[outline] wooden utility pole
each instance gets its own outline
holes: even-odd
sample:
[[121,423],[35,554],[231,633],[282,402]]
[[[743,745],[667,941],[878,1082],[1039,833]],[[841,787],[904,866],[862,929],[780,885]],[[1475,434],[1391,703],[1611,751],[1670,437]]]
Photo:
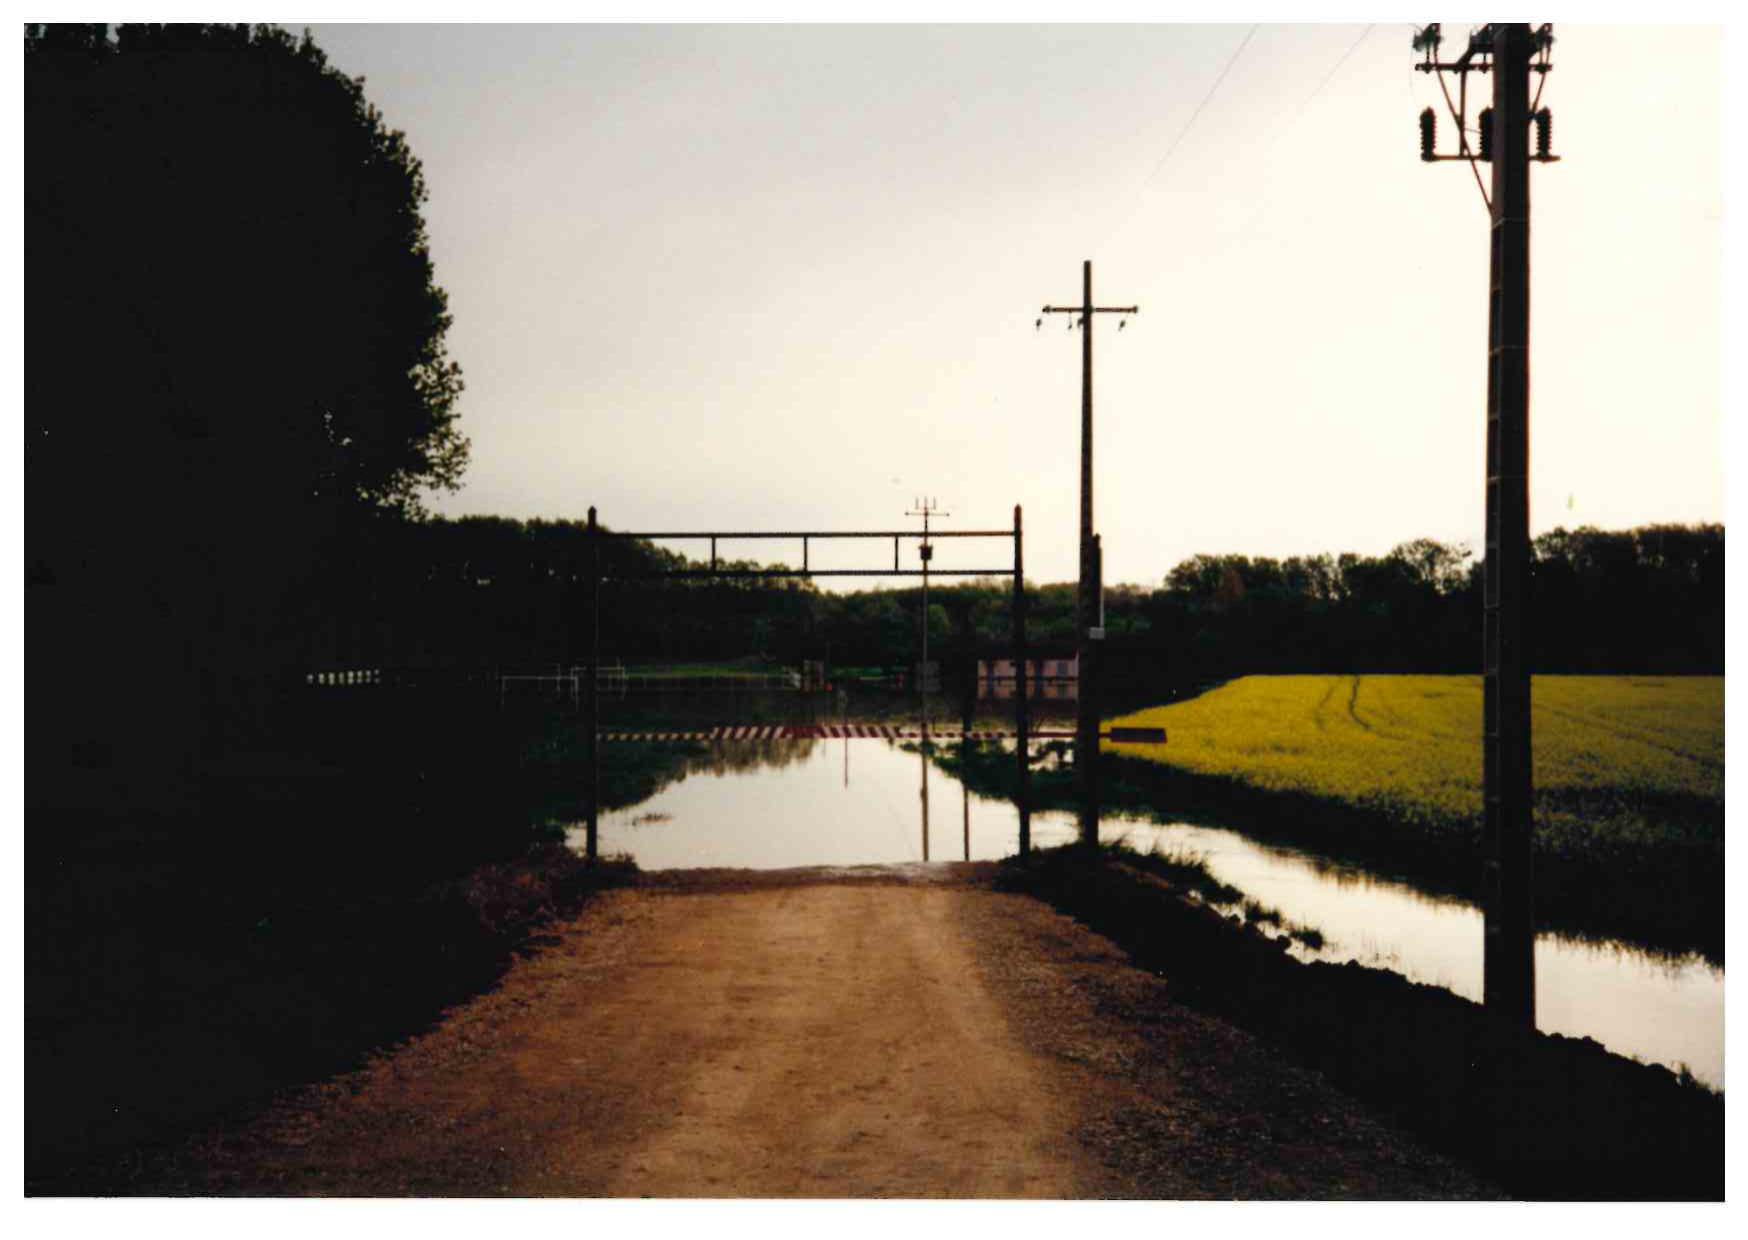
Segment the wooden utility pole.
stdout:
[[928,591],[929,570],[933,549],[928,540],[930,519],[933,515],[950,516],[939,511],[935,499],[923,499],[915,502],[913,510],[907,511],[906,516],[921,516],[923,520],[923,537],[919,546],[919,556],[922,566],[921,619],[921,658],[918,668],[918,687],[921,703],[921,743],[919,750],[921,761],[921,784],[920,791],[922,830],[922,862],[930,861],[930,839],[928,777],[928,765],[930,748],[928,699],[929,677],[928,642],[929,614]]
[[1077,745],[1085,744],[1088,748],[1076,751],[1089,754],[1092,760],[1077,766],[1081,794],[1080,831],[1083,843],[1097,845],[1099,838],[1101,799],[1097,756],[1101,730],[1100,723],[1101,681],[1104,628],[1103,603],[1102,538],[1096,533],[1092,536],[1090,564],[1086,572],[1091,584],[1091,601],[1085,622],[1089,639],[1082,644],[1078,660],[1077,691]]
[[1029,779],[1029,714],[1026,663],[1028,656],[1026,633],[1026,608],[1023,561],[1023,508],[1016,503],[1013,520],[1013,593],[1010,625],[1011,629],[1015,702],[1017,776],[1016,805],[1019,831],[1018,848],[1020,856],[1025,857],[1030,851]]
[[916,500],[912,511],[907,511],[906,516],[921,516],[924,522],[922,539],[919,548],[919,556],[922,566],[921,619],[921,661],[918,668],[918,687],[920,698],[923,738],[926,745],[928,728],[928,590],[929,570],[933,549],[928,540],[930,517],[936,515],[946,517],[952,514],[939,512],[936,499]]
[[584,726],[587,796],[586,837],[585,861],[592,866],[598,859],[598,815],[599,793],[598,734],[599,727],[597,678],[598,674],[600,567],[598,527],[595,506],[588,509],[588,539],[590,635],[585,670],[584,701],[585,705]]
[[[1432,110],[1421,114],[1421,153],[1426,162],[1452,158],[1491,162],[1490,309],[1486,430],[1484,608],[1483,794],[1484,1004],[1501,1028],[1535,1030],[1534,926],[1532,900],[1532,846],[1531,687],[1527,634],[1530,580],[1529,471],[1529,165],[1532,158],[1549,163],[1550,117],[1530,103],[1530,75],[1547,73],[1552,28],[1497,22],[1474,33],[1462,57],[1448,64],[1438,63],[1439,30],[1435,24],[1416,34],[1416,48],[1426,53],[1420,71],[1459,73],[1465,112],[1467,72],[1492,72],[1492,108],[1481,114],[1482,135],[1478,151],[1468,151],[1465,113],[1453,115],[1460,137],[1458,155],[1437,155]],[[1537,151],[1532,157],[1529,132],[1532,117],[1537,127]]]
[[1528,86],[1531,45],[1528,24],[1504,23],[1493,26],[1493,155],[1491,209],[1486,558],[1484,585],[1484,885],[1486,900],[1484,1001],[1506,1024],[1535,1028],[1534,930],[1531,888],[1532,861],[1531,689],[1527,647],[1527,607],[1530,583],[1528,369],[1530,275]]
[[[1103,631],[1099,624],[1099,586],[1095,564],[1093,480],[1093,324],[1096,313],[1138,314],[1138,306],[1104,307],[1093,304],[1091,260],[1083,261],[1083,298],[1080,306],[1044,306],[1042,313],[1078,315],[1074,324],[1082,333],[1081,486],[1080,493],[1079,582],[1076,605],[1077,702],[1076,771],[1080,804],[1080,831],[1082,843],[1097,844],[1099,823],[1096,772],[1098,753],[1099,714],[1095,691],[1088,673],[1096,658],[1095,644],[1103,640]],[[1119,331],[1126,321],[1119,319]]]

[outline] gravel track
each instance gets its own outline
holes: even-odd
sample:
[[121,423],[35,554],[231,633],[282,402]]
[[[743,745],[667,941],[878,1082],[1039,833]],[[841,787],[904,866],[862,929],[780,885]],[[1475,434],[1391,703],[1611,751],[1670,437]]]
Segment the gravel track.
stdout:
[[989,865],[764,873],[722,872],[647,876],[642,887],[605,893],[516,963],[495,989],[451,1010],[435,1028],[351,1074],[285,1098],[246,1130],[205,1138],[179,1159],[174,1193],[276,1195],[847,1197],[1451,1198],[1497,1195],[1467,1173],[1383,1124],[1315,1075],[1290,1066],[1248,1035],[1171,1002],[1168,983],[1132,966],[1112,944],[1028,896],[993,891]]

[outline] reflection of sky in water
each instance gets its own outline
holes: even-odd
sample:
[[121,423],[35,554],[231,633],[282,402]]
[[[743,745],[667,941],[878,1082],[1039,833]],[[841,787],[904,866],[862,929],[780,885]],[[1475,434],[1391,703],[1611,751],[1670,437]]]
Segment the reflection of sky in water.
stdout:
[[[1018,820],[1012,805],[966,796],[962,785],[933,766],[928,767],[928,839],[923,833],[924,758],[891,742],[863,739],[740,743],[745,748],[765,747],[781,754],[789,765],[723,773],[697,771],[636,806],[599,815],[601,853],[628,853],[645,869],[712,867],[772,868],[912,862],[928,860],[999,859],[1017,852]],[[1072,816],[1033,814],[1034,840],[1045,845],[1072,837]],[[667,815],[664,821],[635,821],[652,814]]]
[[[1322,951],[1293,950],[1301,958],[1346,961],[1385,967],[1478,1001],[1482,998],[1482,913],[1461,900],[1428,896],[1398,881],[1372,878],[1351,867],[1313,864],[1288,850],[1264,848],[1233,831],[1198,826],[1108,822],[1114,832],[1133,831],[1132,842],[1145,849],[1156,839],[1162,847],[1200,854],[1214,876],[1270,907],[1278,908],[1288,920],[1319,929],[1327,940]],[[1723,1078],[1723,973],[1696,956],[1662,957],[1619,945],[1541,935],[1536,946],[1538,1027],[1547,1032],[1593,1037],[1616,1050],[1672,1066],[1684,1063],[1701,1079],[1720,1086]]]
[[[889,741],[803,740],[767,746],[783,766],[752,766],[745,751],[730,759],[739,770],[711,771],[705,762],[643,803],[599,817],[602,854],[629,854],[645,869],[709,867],[773,868],[1002,858],[1017,851],[1018,820],[1012,804],[966,795],[960,782]],[[1234,831],[1183,824],[1161,825],[1107,815],[1103,834],[1145,851],[1155,846],[1200,854],[1215,877],[1327,938],[1320,952],[1293,948],[1302,959],[1356,960],[1480,1000],[1482,978],[1482,915],[1461,900],[1431,896],[1354,868],[1259,844]],[[1672,1066],[1684,1063],[1701,1079],[1720,1086],[1723,1078],[1723,973],[1696,957],[1662,958],[1619,945],[1540,936],[1536,948],[1538,1025],[1545,1031],[1594,1038],[1617,1052]],[[1033,842],[1047,847],[1075,837],[1072,814],[1034,813]],[[571,842],[581,848],[580,827]]]

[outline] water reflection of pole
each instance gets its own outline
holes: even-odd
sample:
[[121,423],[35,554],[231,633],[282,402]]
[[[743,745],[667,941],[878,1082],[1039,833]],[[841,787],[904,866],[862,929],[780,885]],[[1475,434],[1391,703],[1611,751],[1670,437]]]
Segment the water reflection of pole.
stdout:
[[1081,842],[1095,846],[1099,840],[1100,812],[1098,777],[1100,719],[1098,693],[1103,630],[1102,574],[1102,545],[1099,535],[1091,535],[1088,553],[1090,560],[1083,573],[1091,588],[1084,621],[1089,632],[1081,642],[1077,671],[1077,721],[1075,773],[1079,787],[1079,825]]
[[921,762],[921,793],[920,791],[922,818],[922,860],[927,863],[930,859],[928,784],[928,761],[927,744],[926,737],[919,751]]
[[970,861],[969,806],[968,782],[970,769],[970,735],[973,729],[974,719],[975,680],[974,678],[961,709],[961,744],[960,748],[961,768],[960,778],[963,798],[964,826],[964,860]]

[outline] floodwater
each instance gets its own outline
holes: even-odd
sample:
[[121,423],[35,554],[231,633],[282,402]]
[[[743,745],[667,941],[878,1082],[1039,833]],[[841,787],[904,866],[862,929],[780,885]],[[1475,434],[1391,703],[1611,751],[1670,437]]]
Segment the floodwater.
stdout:
[[[802,739],[722,743],[705,755],[686,758],[675,780],[635,806],[599,815],[602,855],[628,854],[645,870],[704,867],[773,868],[1000,859],[1018,851],[1018,813],[1011,803],[981,797],[916,753],[890,741]],[[1336,962],[1354,960],[1480,1000],[1482,991],[1482,913],[1467,901],[1424,893],[1405,883],[1210,826],[1155,823],[1106,814],[1102,833],[1107,840],[1124,836],[1142,852],[1157,847],[1200,855],[1213,876],[1326,940],[1318,950],[1293,943],[1295,957]],[[1709,1085],[1723,1087],[1723,971],[1694,955],[1670,958],[1615,941],[1595,942],[1543,934],[1536,945],[1538,1027],[1547,1032],[1594,1038],[1617,1053],[1689,1071]],[[1046,847],[1074,838],[1073,815],[1040,811],[1032,813],[1033,844]],[[571,831],[572,846],[582,848],[581,826]],[[602,762],[611,762],[617,745],[603,747]]]
[[[1320,930],[1326,941],[1319,951],[1294,943],[1289,950],[1300,959],[1356,962],[1397,972],[1413,980],[1440,986],[1478,1002],[1482,997],[1482,912],[1464,899],[1428,895],[1402,882],[1279,847],[1266,847],[1234,831],[1183,824],[1127,823],[1104,819],[1107,837],[1132,830],[1131,843],[1199,854],[1214,876],[1294,922]],[[1536,940],[1537,1027],[1546,1032],[1593,1038],[1619,1053],[1676,1068],[1684,1064],[1698,1078],[1721,1089],[1723,1082],[1724,972],[1697,955],[1673,957],[1647,952],[1616,941],[1590,941],[1543,933]]]
[[[723,867],[764,869],[934,861],[999,859],[1018,852],[1018,814],[1011,804],[970,795],[961,783],[895,742],[871,739],[827,740],[728,741],[714,747],[739,767],[748,755],[759,755],[764,764],[752,769],[735,769],[724,760],[700,759],[686,777],[635,806],[599,815],[599,847],[602,855],[628,854],[644,869]],[[1033,842],[1046,846],[1069,841],[1075,832],[1071,815],[1033,813]],[[603,762],[611,760],[612,746],[603,747]]]

